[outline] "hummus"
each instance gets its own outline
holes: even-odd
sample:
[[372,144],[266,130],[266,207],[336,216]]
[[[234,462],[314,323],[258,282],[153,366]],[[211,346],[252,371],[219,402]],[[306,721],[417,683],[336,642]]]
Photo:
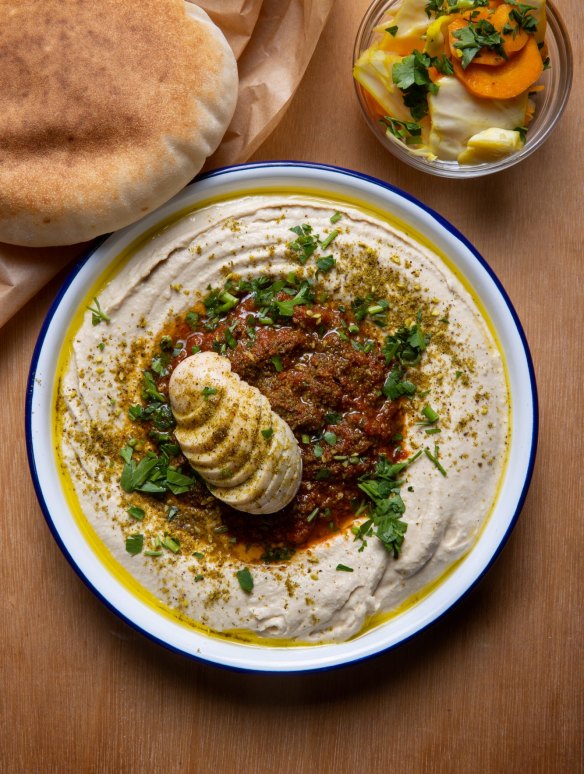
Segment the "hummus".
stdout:
[[[391,223],[358,207],[312,197],[269,194],[216,202],[178,220],[122,258],[98,289],[78,328],[73,331],[59,380],[56,407],[57,447],[66,486],[106,550],[145,590],[187,624],[252,641],[263,638],[297,644],[342,641],[361,632],[372,619],[378,621],[415,602],[448,572],[472,547],[495,502],[508,451],[509,401],[503,363],[492,334],[471,294],[438,253]],[[143,421],[145,371],[149,372],[167,338],[175,352],[186,344],[168,336],[189,313],[204,320],[203,298],[227,282],[251,281],[261,275],[315,281],[320,302],[351,313],[351,301],[369,298],[368,349],[380,347],[401,326],[423,330],[423,355],[401,370],[388,360],[387,369],[409,386],[399,399],[375,392],[379,405],[399,401],[401,432],[394,434],[390,462],[407,461],[400,476],[406,533],[393,551],[372,531],[359,533],[372,503],[354,504],[352,517],[340,524],[331,513],[331,534],[262,557],[232,532],[216,498],[201,483],[198,498],[188,492],[193,470],[173,467],[172,498],[165,498],[153,483],[149,491],[139,490],[137,466],[147,457],[154,438],[180,456],[170,421],[159,432]],[[304,456],[308,448],[341,466],[361,465],[373,475],[375,460],[334,453],[334,449],[293,429]],[[317,250],[302,252],[302,226],[308,224]],[[240,514],[246,520],[279,520],[277,515]],[[276,372],[284,367],[280,358],[272,358]],[[337,443],[337,434],[329,430],[328,443]],[[240,350],[222,347],[226,357]],[[367,350],[359,339],[353,348]]]

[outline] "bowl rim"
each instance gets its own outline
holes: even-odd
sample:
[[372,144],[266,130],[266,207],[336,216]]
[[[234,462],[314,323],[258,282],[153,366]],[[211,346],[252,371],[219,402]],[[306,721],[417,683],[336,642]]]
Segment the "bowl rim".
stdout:
[[[226,166],[200,175],[168,203],[137,223],[118,232],[99,237],[74,265],[52,303],[42,325],[32,356],[27,385],[25,408],[25,432],[28,463],[36,495],[51,534],[74,571],[94,595],[110,610],[136,631],[165,648],[193,660],[235,671],[266,673],[291,673],[324,671],[359,663],[400,646],[427,629],[460,604],[484,577],[500,554],[516,523],[524,503],[532,477],[538,443],[539,427],[538,397],[534,368],[525,333],[510,298],[493,270],[472,244],[446,219],[411,195],[375,177],[338,166],[299,161],[270,161]],[[237,176],[254,176],[260,173],[305,176],[314,184],[321,183],[324,189],[333,182],[344,185],[347,180],[359,181],[373,187],[374,194],[384,197],[390,194],[385,206],[391,212],[391,198],[403,199],[426,215],[449,235],[461,243],[487,274],[513,322],[513,332],[518,336],[531,395],[531,403],[528,410],[531,423],[528,453],[524,463],[524,477],[503,532],[488,559],[465,587],[406,636],[353,657],[314,659],[308,667],[299,659],[284,666],[270,659],[260,660],[262,654],[293,651],[318,654],[338,650],[348,643],[338,643],[290,648],[243,646],[238,643],[227,643],[231,647],[261,654],[254,663],[241,663],[240,657],[235,664],[229,659],[203,654],[195,647],[192,652],[173,644],[140,625],[116,606],[116,601],[105,596],[96,586],[66,544],[55,522],[44,493],[38,459],[35,455],[34,406],[37,390],[49,392],[52,397],[53,383],[46,387],[38,382],[39,361],[55,315],[75,279],[90,260],[109,239],[132,231],[168,207],[180,211],[180,200],[192,191],[192,186],[205,181],[221,180],[228,176],[235,177],[234,197],[242,186]],[[380,631],[390,621],[373,630]],[[101,275],[109,262],[103,262]],[[158,215],[158,221],[164,220],[165,215]],[[359,637],[347,642],[359,642]],[[478,539],[471,551],[480,543]]]
[[[552,0],[546,0],[547,27],[546,34],[551,30],[554,39],[565,55],[564,78],[561,91],[558,96],[559,106],[541,133],[533,142],[527,141],[521,150],[494,161],[471,165],[457,165],[453,162],[427,160],[412,153],[398,140],[386,142],[383,135],[378,131],[376,124],[367,111],[362,94],[364,89],[353,76],[353,86],[362,117],[369,128],[380,144],[391,154],[411,167],[435,176],[450,179],[464,180],[487,176],[508,169],[528,157],[543,145],[559,121],[566,107],[570,95],[573,79],[573,52],[567,28]],[[367,8],[358,28],[353,48],[352,61],[353,67],[362,51],[363,37],[378,9],[383,5],[400,2],[400,0],[373,0]]]

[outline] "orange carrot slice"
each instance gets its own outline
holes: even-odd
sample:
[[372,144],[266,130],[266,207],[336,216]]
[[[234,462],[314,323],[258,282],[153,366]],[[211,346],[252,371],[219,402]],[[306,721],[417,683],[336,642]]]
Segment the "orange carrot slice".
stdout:
[[431,66],[429,67],[428,68],[428,75],[433,83],[437,83],[443,76],[443,74],[439,72],[435,66]]
[[[473,64],[479,64],[487,66],[499,66],[522,49],[526,45],[529,35],[513,21],[510,15],[514,8],[509,4],[503,3],[493,10],[483,9],[464,13],[461,18],[455,19],[449,27],[449,43],[452,53],[457,51],[454,45],[457,41],[452,33],[468,25],[462,19],[475,22],[484,19],[488,20],[501,35],[503,42],[503,50],[506,56],[502,55],[491,49],[484,48],[473,58]],[[512,32],[505,34],[504,29],[508,25],[514,28]]]
[[538,80],[543,70],[543,62],[534,36],[529,36],[527,43],[516,55],[497,67],[488,66],[472,63],[464,70],[456,56],[452,58],[455,75],[473,95],[480,97],[495,99],[510,99],[522,93]]
[[483,49],[476,55],[472,61],[473,64],[477,64],[494,67],[501,65],[507,60],[502,56],[493,50],[489,49]]
[[[530,35],[516,23],[511,17],[511,13],[513,10],[513,6],[504,3],[497,8],[490,21],[493,25],[502,35],[504,42],[503,48],[508,56],[521,50],[526,44]],[[514,30],[506,35],[503,31],[508,24]]]

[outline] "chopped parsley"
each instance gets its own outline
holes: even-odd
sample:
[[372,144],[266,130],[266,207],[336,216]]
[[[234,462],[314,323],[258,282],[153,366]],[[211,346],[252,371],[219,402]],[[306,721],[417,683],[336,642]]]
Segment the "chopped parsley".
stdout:
[[411,396],[415,394],[416,390],[416,386],[411,382],[405,379],[403,370],[398,368],[394,368],[387,377],[382,388],[383,395],[391,400],[396,400],[404,395]]
[[165,536],[165,537],[161,539],[161,544],[166,548],[175,554],[179,553],[180,549],[180,544],[178,540],[169,536]]
[[427,457],[444,477],[447,477],[447,473],[446,471],[439,461],[437,455],[433,455],[427,448],[424,448],[424,452]]
[[385,128],[387,134],[391,134],[399,140],[407,144],[415,144],[419,142],[421,137],[421,128],[420,124],[413,122],[402,121],[388,115],[386,115],[378,120]]
[[336,567],[336,571],[353,572],[353,568],[343,564],[338,564]]
[[127,537],[125,543],[125,549],[130,555],[134,556],[142,552],[144,541],[144,536],[141,534],[134,534]]
[[179,513],[179,510],[177,506],[173,505],[168,508],[167,515],[167,521],[173,521]]
[[277,372],[282,372],[284,369],[284,367],[280,356],[274,356],[270,359],[274,367]]
[[[527,32],[532,34],[537,31],[537,20],[535,16],[533,16],[532,11],[536,10],[536,6],[517,2],[517,0],[507,0],[509,4],[514,6],[509,15],[509,18],[516,22],[518,28],[521,28]],[[516,31],[512,30],[510,32],[516,33]]]
[[262,436],[267,440],[268,440],[273,436],[273,432],[274,432],[272,427],[267,428],[263,429],[261,431]]
[[201,392],[205,400],[208,400],[209,397],[216,394],[217,392],[217,388],[209,387],[210,386],[205,386],[202,390]]
[[308,524],[309,523],[312,523],[317,516],[321,508],[317,507],[307,516],[306,520]]
[[504,59],[508,58],[503,47],[504,41],[503,37],[489,21],[485,19],[481,19],[475,22],[470,21],[467,26],[456,30],[452,34],[457,41],[454,46],[461,54],[460,62],[463,69],[465,70],[482,48],[486,48],[493,51]]
[[293,298],[283,301],[276,301],[275,303],[279,314],[283,316],[289,317],[293,316],[295,306],[307,304],[312,300],[310,296],[310,286],[308,282],[302,284],[300,289]]
[[237,305],[239,300],[236,296],[231,293],[227,287],[220,289],[209,289],[210,291],[203,301],[206,311],[206,319],[204,325],[207,330],[214,330],[220,322],[221,318]]
[[88,306],[88,310],[92,312],[92,325],[96,326],[102,322],[108,323],[110,322],[110,318],[101,308],[98,298],[96,296],[93,300],[95,305],[94,307]]
[[374,300],[372,295],[365,297],[356,297],[351,303],[351,307],[356,319],[360,322],[368,318],[379,327],[384,327],[387,323],[387,312],[389,308],[389,303],[384,299],[380,299]]
[[233,335],[233,330],[235,329],[236,323],[235,323],[225,331],[225,342],[230,349],[236,349],[237,345],[237,341]]
[[321,243],[321,247],[324,251],[334,240],[338,236],[339,232],[337,229],[333,229],[328,235]]
[[402,326],[398,329],[395,334],[386,337],[385,341],[382,347],[382,352],[388,365],[395,359],[402,365],[409,366],[417,364],[420,360],[428,345],[429,337],[422,331],[419,321],[409,327]]
[[188,326],[193,330],[197,327],[200,319],[200,315],[193,311],[191,311],[186,314],[185,320]]
[[425,405],[421,411],[422,415],[426,418],[429,423],[434,423],[438,421],[439,417],[438,413],[428,405]]
[[153,401],[163,403],[167,400],[164,395],[158,391],[151,372],[149,371],[143,371],[142,394],[142,398],[146,401]]
[[289,243],[288,247],[297,253],[297,258],[302,266],[306,263],[314,253],[318,246],[318,236],[313,234],[312,226],[308,224],[304,224],[299,226],[295,226],[290,229],[297,236],[296,240]]
[[327,431],[323,433],[323,438],[326,443],[332,446],[336,445],[337,441],[337,436],[334,432]]
[[130,516],[135,519],[139,521],[143,520],[145,517],[145,511],[141,508],[137,506],[131,506],[127,511]]
[[408,107],[415,122],[419,121],[427,115],[428,111],[427,94],[437,94],[438,86],[432,82],[428,70],[433,64],[433,58],[426,54],[415,49],[412,54],[402,58],[401,61],[395,63],[392,68],[392,81],[402,92],[404,104]]
[[249,593],[253,590],[254,584],[253,578],[249,569],[244,567],[242,570],[237,571],[236,576],[238,581],[241,588],[244,592]]
[[125,492],[130,493],[137,491],[148,494],[162,494],[170,492],[176,495],[188,492],[195,484],[195,478],[186,475],[170,464],[170,457],[179,454],[179,448],[173,444],[169,444],[170,449],[162,449],[162,454],[158,455],[150,451],[139,462],[131,458],[124,466],[120,480],[120,485]]
[[317,274],[321,273],[325,274],[331,271],[336,265],[336,261],[332,255],[328,255],[321,258],[317,259],[316,264],[318,269]]
[[437,17],[441,16],[488,6],[488,0],[429,0],[424,8],[429,19],[433,13]]
[[361,511],[367,515],[366,520],[354,530],[355,538],[362,541],[361,551],[366,546],[366,537],[373,536],[378,538],[389,552],[393,554],[394,558],[398,558],[407,528],[407,524],[402,518],[405,511],[405,505],[400,495],[401,482],[400,477],[401,473],[423,453],[420,451],[403,462],[392,464],[382,455],[378,461],[373,474],[367,474],[361,477],[358,486],[372,502]]
[[264,553],[261,555],[260,560],[265,563],[276,563],[289,561],[295,553],[295,549],[287,546],[270,546],[265,548]]

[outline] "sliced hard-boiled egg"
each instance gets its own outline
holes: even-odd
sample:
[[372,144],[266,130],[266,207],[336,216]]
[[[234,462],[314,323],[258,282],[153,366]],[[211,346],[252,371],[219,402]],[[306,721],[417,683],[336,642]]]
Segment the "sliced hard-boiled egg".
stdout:
[[246,383],[233,373],[228,359],[212,352],[201,352],[182,361],[173,372],[169,384],[170,403],[177,424],[175,435],[185,457],[205,481],[213,495],[237,509],[250,513],[272,513],[281,509],[293,499],[301,482],[302,462],[298,444],[288,424],[272,410],[266,397],[256,388]]

